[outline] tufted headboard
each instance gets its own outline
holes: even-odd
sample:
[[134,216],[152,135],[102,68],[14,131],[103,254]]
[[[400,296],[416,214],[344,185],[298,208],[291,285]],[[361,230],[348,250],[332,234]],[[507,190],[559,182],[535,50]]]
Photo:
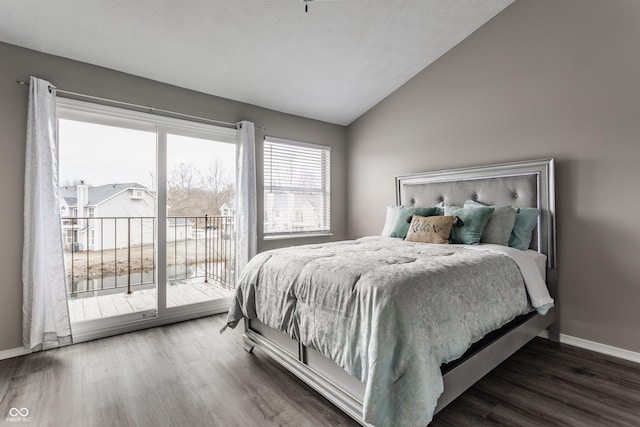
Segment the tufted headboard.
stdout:
[[546,254],[548,268],[556,268],[555,235],[555,216],[554,159],[538,160],[429,172],[396,177],[396,201],[397,205],[416,206],[433,206],[441,202],[447,205],[462,206],[466,200],[470,199],[489,205],[507,205],[517,207],[536,207],[541,211],[530,248]]

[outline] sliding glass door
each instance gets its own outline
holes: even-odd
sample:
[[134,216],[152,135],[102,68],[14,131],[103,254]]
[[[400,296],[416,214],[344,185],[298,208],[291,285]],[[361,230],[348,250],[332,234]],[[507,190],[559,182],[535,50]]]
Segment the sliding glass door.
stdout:
[[93,328],[115,330],[122,324],[153,319],[173,318],[179,320],[181,315],[208,314],[227,304],[235,282],[235,197],[236,155],[235,130],[172,119],[64,99],[58,99],[59,135],[60,210],[62,223],[69,309],[73,326],[84,330]]

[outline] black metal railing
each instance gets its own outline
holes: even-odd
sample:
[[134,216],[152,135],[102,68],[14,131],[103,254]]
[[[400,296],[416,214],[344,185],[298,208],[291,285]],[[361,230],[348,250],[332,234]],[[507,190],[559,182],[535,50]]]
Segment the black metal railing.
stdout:
[[[235,281],[235,228],[234,218],[230,216],[210,216],[206,215],[202,217],[167,217],[167,258],[170,258],[169,249],[173,248],[173,263],[167,262],[167,275],[172,277],[174,281],[201,277],[206,282],[213,279],[228,289],[233,289]],[[191,241],[182,240],[182,236],[187,234],[192,235]],[[170,245],[171,241],[177,244]]]
[[[65,267],[67,275],[67,290],[72,298],[96,292],[104,294],[126,290],[129,294],[135,290],[155,287],[156,279],[157,219],[153,217],[67,217],[61,219],[65,256]],[[168,283],[200,278],[205,282],[213,281],[229,290],[235,287],[235,237],[233,217],[204,215],[204,217],[168,217],[166,237],[166,270]]]

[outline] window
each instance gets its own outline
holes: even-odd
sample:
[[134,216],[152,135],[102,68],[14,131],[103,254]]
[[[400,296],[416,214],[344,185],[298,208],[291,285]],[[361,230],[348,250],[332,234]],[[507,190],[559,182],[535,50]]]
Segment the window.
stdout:
[[264,147],[264,232],[266,237],[275,237],[279,235],[330,233],[330,147],[299,142],[270,137],[266,137]]
[[138,189],[132,189],[131,192],[131,199],[135,199],[142,200],[144,199],[145,194],[144,190]]

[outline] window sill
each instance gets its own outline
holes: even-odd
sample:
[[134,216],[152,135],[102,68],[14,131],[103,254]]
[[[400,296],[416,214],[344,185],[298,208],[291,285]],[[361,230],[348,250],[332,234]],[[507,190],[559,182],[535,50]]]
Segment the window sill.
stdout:
[[333,236],[333,232],[315,232],[311,233],[294,233],[286,234],[268,235],[264,235],[262,239],[266,241],[271,240],[283,240],[290,239],[307,238],[322,237]]

